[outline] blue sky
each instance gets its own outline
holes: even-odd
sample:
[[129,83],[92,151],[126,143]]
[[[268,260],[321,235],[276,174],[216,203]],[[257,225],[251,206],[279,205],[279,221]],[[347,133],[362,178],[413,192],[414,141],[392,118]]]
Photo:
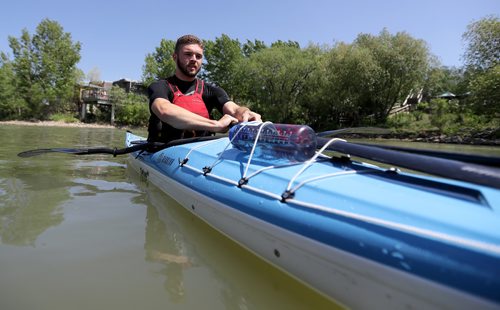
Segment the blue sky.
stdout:
[[33,35],[38,24],[45,18],[57,21],[67,32],[71,33],[73,41],[82,43],[81,60],[77,66],[87,74],[92,68],[98,68],[102,80],[112,81],[124,78],[140,80],[145,56],[154,51],[162,38],[174,40],[182,34],[193,33],[204,39],[212,40],[224,34],[241,41],[259,39],[269,44],[277,40],[294,40],[305,46],[311,43],[330,46],[339,41],[350,43],[361,33],[377,34],[385,27],[392,34],[402,31],[409,33],[412,37],[426,41],[432,54],[436,55],[444,66],[461,66],[464,44],[461,38],[468,24],[489,15],[500,16],[500,0],[372,0],[226,0],[175,0],[139,0],[135,1],[121,0],[87,0],[83,1],[61,0],[7,0],[0,7],[0,51],[11,53],[7,36],[19,37],[24,27]]

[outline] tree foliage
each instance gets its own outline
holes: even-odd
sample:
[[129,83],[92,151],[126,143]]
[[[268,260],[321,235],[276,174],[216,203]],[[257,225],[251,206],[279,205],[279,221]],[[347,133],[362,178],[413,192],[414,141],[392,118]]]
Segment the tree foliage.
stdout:
[[263,49],[267,48],[266,44],[262,41],[258,40],[254,40],[253,42],[249,40],[247,40],[247,42],[243,44],[242,49],[243,53],[245,57],[249,57],[250,55]]
[[172,57],[175,49],[175,41],[171,40],[162,39],[159,47],[156,47],[154,52],[150,54],[147,54],[143,68],[143,74],[142,78],[145,85],[151,84],[154,80],[159,79],[163,79],[168,77],[174,74],[175,70],[175,63]]
[[[258,40],[242,43],[224,34],[213,41],[205,41],[205,63],[201,76],[225,89],[235,101],[248,105],[263,115],[267,119],[277,122],[306,122],[316,128],[346,125],[356,125],[369,121],[380,123],[384,122],[391,108],[408,94],[411,90],[422,86],[428,70],[430,56],[424,41],[414,39],[406,33],[391,34],[386,29],[377,36],[361,34],[353,44],[340,43],[332,47],[309,46],[303,49],[296,41],[275,41],[269,46]],[[147,65],[143,76],[155,76],[154,70],[149,70]],[[158,67],[167,67],[159,60]],[[150,63],[151,58],[146,58],[146,64]]]
[[384,30],[377,36],[362,34],[355,41],[354,45],[361,49],[366,49],[374,66],[370,75],[370,81],[365,85],[367,94],[364,97],[364,102],[360,102],[361,109],[368,115],[373,115],[376,122],[384,122],[390,111],[398,101],[402,101],[408,94],[413,89],[421,87],[428,69],[429,59],[429,52],[425,42],[413,38],[406,33],[402,32],[392,35],[386,30]]
[[467,30],[462,36],[467,45],[466,51],[464,55],[466,64],[473,69],[483,71],[494,67],[499,64],[500,58],[500,19],[495,16],[489,16],[468,25]]
[[239,90],[241,80],[239,80],[238,69],[244,56],[240,42],[237,40],[232,39],[224,34],[220,37],[215,39],[215,41],[205,41],[205,51],[204,56],[206,62],[202,76],[208,80],[216,83],[230,94],[237,95]]
[[476,113],[486,115],[490,118],[498,118],[500,114],[500,19],[497,17],[490,16],[470,24],[463,36],[464,39],[468,44],[465,56],[467,71],[468,88],[471,94],[469,101],[470,106]]
[[128,93],[123,89],[117,86],[113,86],[110,92],[110,97],[116,107],[115,122],[122,125],[143,126],[147,126],[150,114],[148,102],[148,99],[145,95],[137,94],[130,92]]
[[469,88],[472,95],[471,100],[473,109],[479,114],[489,115],[491,118],[500,117],[500,64],[499,64],[485,71],[480,74],[476,74],[474,78],[470,80]]
[[361,110],[361,104],[368,101],[366,97],[375,82],[373,81],[378,69],[368,51],[349,44],[339,43],[326,54],[324,58],[324,66],[323,71],[318,80],[322,82],[319,94],[314,106],[315,110],[313,114],[317,115],[319,118],[316,126],[323,128],[333,128],[343,125],[349,126],[360,123],[364,111]]
[[240,78],[243,82],[244,88],[244,98],[268,118],[278,122],[295,122],[304,120],[301,107],[303,103],[302,98],[305,94],[306,89],[312,75],[316,68],[316,57],[308,50],[303,50],[296,46],[282,44],[278,44],[271,47],[260,50],[251,54],[245,61],[241,67],[240,74]]
[[8,58],[3,52],[0,56],[0,119],[12,119],[19,118],[23,115],[21,112],[26,109],[26,104],[24,100],[18,95],[17,83],[13,66],[12,62]]
[[467,88],[464,86],[464,74],[463,70],[458,68],[452,67],[448,67],[433,66],[429,70],[425,79],[424,86],[427,96],[432,97],[436,96],[445,92],[451,92],[455,94],[463,94],[467,92]]
[[357,37],[353,44],[339,43],[324,53],[323,60],[323,65],[319,68],[320,72],[315,79],[320,91],[310,98],[313,103],[308,114],[317,116],[311,120],[315,127],[324,128],[329,128],[341,126],[357,126],[363,124],[384,124],[389,113],[396,103],[402,102],[409,92],[421,88],[429,66],[429,52],[423,41],[414,39],[405,33],[400,33],[393,35],[384,30],[377,36],[362,34]]
[[12,67],[12,79],[18,93],[18,100],[15,105],[22,118],[44,118],[50,113],[57,113],[69,108],[73,98],[75,85],[82,73],[75,67],[80,59],[80,42],[73,43],[70,34],[65,32],[57,22],[45,18],[36,28],[36,32],[32,37],[25,28],[19,38],[9,36],[9,45],[12,49],[13,57],[11,64],[5,65],[10,62],[3,61],[4,66]]
[[[463,36],[466,46],[464,68],[443,68],[434,56],[430,54],[424,41],[416,39],[404,32],[393,34],[384,29],[378,35],[360,34],[351,44],[340,42],[332,46],[301,46],[295,41],[278,41],[267,44],[259,40],[241,42],[224,34],[214,40],[205,41],[205,62],[200,76],[224,88],[234,101],[249,106],[263,115],[264,119],[276,122],[305,123],[316,129],[330,129],[342,126],[356,126],[368,124],[385,124],[389,113],[395,105],[402,102],[409,93],[424,88],[429,99],[447,90],[460,95],[471,94],[443,115],[473,113],[480,119],[496,119],[500,113],[499,95],[500,81],[500,20],[494,15],[469,24]],[[8,37],[11,54],[0,52],[0,119],[45,119],[49,114],[60,113],[75,108],[74,100],[77,83],[83,80],[83,73],[75,67],[80,59],[80,42],[75,43],[57,22],[45,18],[38,26],[32,36],[25,28],[19,37]],[[163,38],[154,51],[146,56],[143,68],[143,81],[147,86],[154,80],[171,76],[175,71],[175,64],[172,58],[176,41]],[[144,124],[149,112],[144,97],[115,94],[114,100],[118,100],[118,123]],[[89,80],[96,80],[100,74],[96,68],[89,73]]]

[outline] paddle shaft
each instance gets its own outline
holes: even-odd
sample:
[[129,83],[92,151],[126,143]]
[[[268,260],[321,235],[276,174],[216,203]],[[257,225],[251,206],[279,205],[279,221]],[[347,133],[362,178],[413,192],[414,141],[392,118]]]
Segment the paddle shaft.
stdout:
[[[474,154],[469,154],[449,152],[436,150],[421,149],[397,146],[377,144],[359,143],[360,144],[377,147],[410,153],[425,155],[447,159],[454,160],[500,168],[500,157],[478,155]],[[376,134],[383,135],[391,132],[389,129],[377,127],[354,127],[352,128],[347,128],[325,131],[317,133],[317,137],[327,137],[340,136],[344,134]]]
[[[453,179],[484,185],[500,189],[500,169],[450,159],[411,153],[404,149],[394,150],[378,146],[374,146],[352,143],[339,140],[329,145],[328,150],[344,153],[383,163],[389,164],[418,171]],[[159,150],[172,146],[195,142],[217,139],[224,136],[210,136],[176,140],[166,143],[145,142],[141,141],[136,145],[121,149],[100,148],[78,149],[60,148],[32,150],[19,153],[18,156],[23,157],[29,157],[52,152],[64,153],[78,155],[101,154],[111,154],[115,156],[143,150]],[[330,139],[318,137],[318,147],[325,145]],[[416,152],[413,148],[411,151]]]
[[48,153],[63,153],[75,155],[107,154],[110,154],[116,156],[131,153],[137,151],[143,151],[147,150],[156,151],[169,147],[189,143],[212,140],[220,138],[224,136],[208,136],[204,137],[198,137],[174,140],[167,143],[155,142],[140,141],[135,145],[121,149],[113,148],[47,148],[24,151],[25,152],[18,153],[18,156],[23,158],[36,156]]
[[[448,178],[487,186],[500,189],[500,169],[448,159],[438,158],[424,155],[414,154],[371,146],[346,142],[341,140],[332,142],[327,149],[333,151],[360,157],[371,160],[414,170]],[[318,142],[319,146],[325,145],[330,139],[318,138]]]
[[390,145],[383,145],[377,144],[377,145],[365,143],[356,143],[361,145],[372,146],[386,149],[422,155],[460,161],[465,162],[472,163],[494,167],[500,167],[500,157],[479,155],[475,154],[470,154],[449,152],[443,151],[402,147]]
[[[121,155],[133,152],[137,150],[158,150],[172,146],[194,142],[203,141],[224,137],[226,135],[220,135],[216,136],[198,137],[193,138],[173,140],[167,143],[154,142],[142,142],[137,149],[135,145],[132,149],[126,148],[122,149],[98,148],[81,149],[61,148],[40,149],[27,151],[19,153],[18,156],[23,157],[30,157],[53,152],[64,153],[76,155],[103,154]],[[466,162],[494,167],[500,167],[500,157],[456,153],[433,150],[411,148],[394,146],[366,144],[360,143],[364,145],[382,148],[416,154],[424,155],[441,158]],[[326,136],[335,136],[347,133],[388,133],[389,129],[374,127],[356,127],[352,128],[344,128],[316,133],[319,139]]]

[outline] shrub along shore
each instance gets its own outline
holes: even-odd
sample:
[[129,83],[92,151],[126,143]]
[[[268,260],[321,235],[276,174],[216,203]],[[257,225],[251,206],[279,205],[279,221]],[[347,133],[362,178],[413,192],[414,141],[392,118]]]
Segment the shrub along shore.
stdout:
[[378,134],[353,134],[343,135],[344,138],[360,138],[383,139],[392,139],[404,141],[414,142],[437,143],[457,144],[474,145],[479,145],[500,146],[500,129],[488,129],[483,131],[473,132],[468,132],[466,131],[460,134],[448,135],[433,131],[414,133],[416,132],[409,132],[391,133],[382,135]]
[[52,121],[23,121],[14,120],[10,121],[0,121],[0,125],[12,125],[29,126],[62,127],[78,127],[85,128],[83,127],[92,128],[112,128],[117,127],[109,124],[90,123],[76,122]]
[[[478,145],[500,146],[500,128],[494,129],[487,129],[479,131],[474,131],[464,130],[459,134],[449,135],[441,133],[437,131],[415,132],[396,132],[385,134],[343,134],[342,137],[347,138],[352,138],[391,139],[414,142],[439,143]],[[68,122],[58,121],[0,121],[0,125],[40,126],[67,127],[94,128],[111,128],[128,129],[131,127],[125,126],[114,126],[109,124],[99,123]],[[145,130],[147,128],[140,128]]]

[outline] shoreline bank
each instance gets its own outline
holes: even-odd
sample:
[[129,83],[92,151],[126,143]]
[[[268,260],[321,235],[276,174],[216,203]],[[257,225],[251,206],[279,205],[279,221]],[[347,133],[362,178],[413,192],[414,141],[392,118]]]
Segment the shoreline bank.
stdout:
[[[424,134],[406,133],[378,134],[351,134],[339,135],[339,137],[359,139],[368,138],[388,140],[389,139],[412,142],[436,143],[451,144],[500,146],[500,139],[497,139],[499,129],[496,130],[493,130],[460,136],[456,135],[452,136],[448,136],[443,134],[432,133]],[[70,123],[55,121],[15,121],[0,121],[0,125],[38,126],[90,128],[113,128],[126,130],[128,129],[133,130],[138,129],[129,127],[106,124],[85,123],[81,122]]]
[[80,122],[70,123],[55,121],[32,121],[34,122],[26,121],[19,121],[15,120],[13,121],[0,121],[0,125],[8,125],[31,126],[54,127],[68,127],[91,128],[121,128],[116,126],[108,124],[94,124],[84,123]]
[[389,139],[402,141],[413,142],[448,144],[487,146],[500,146],[500,139],[498,137],[500,128],[495,130],[486,130],[481,132],[471,133],[465,133],[461,135],[449,135],[438,133],[429,132],[427,133],[405,133],[375,134],[350,134],[342,135],[342,137],[347,138],[362,139],[366,138],[373,139],[380,139],[385,140]]

